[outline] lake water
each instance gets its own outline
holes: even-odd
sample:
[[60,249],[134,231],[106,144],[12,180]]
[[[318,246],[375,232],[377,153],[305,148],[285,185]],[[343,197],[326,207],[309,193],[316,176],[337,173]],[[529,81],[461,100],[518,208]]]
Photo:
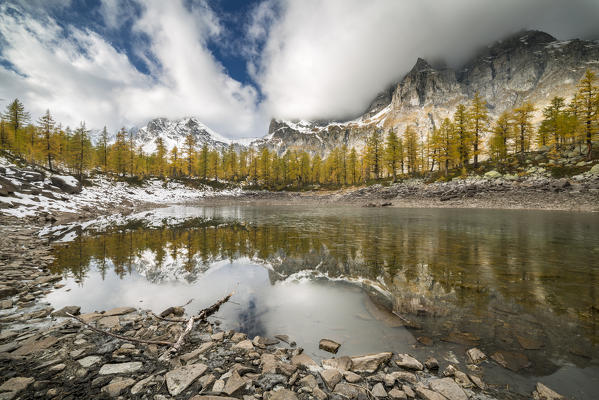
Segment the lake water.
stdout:
[[188,207],[176,206],[148,212],[148,218],[190,217],[187,223],[156,229],[142,228],[142,224],[130,224],[127,231],[80,237],[67,244],[57,244],[54,272],[64,274],[66,286],[49,294],[47,300],[56,308],[77,303],[85,312],[129,305],[160,312],[169,306],[183,304],[192,299],[186,310],[193,313],[235,290],[234,303],[227,303],[217,315],[223,326],[255,335],[287,334],[316,359],[331,356],[317,348],[319,339],[327,337],[342,343],[338,355],[354,355],[385,350],[410,353],[422,360],[431,355],[438,359],[442,368],[451,362],[467,373],[465,350],[475,346],[488,355],[499,353],[509,362],[506,369],[493,361],[485,362],[477,372],[488,383],[528,395],[539,380],[562,394],[578,399],[595,399],[599,390],[599,214],[509,210],[405,209],[296,206],[250,206]]

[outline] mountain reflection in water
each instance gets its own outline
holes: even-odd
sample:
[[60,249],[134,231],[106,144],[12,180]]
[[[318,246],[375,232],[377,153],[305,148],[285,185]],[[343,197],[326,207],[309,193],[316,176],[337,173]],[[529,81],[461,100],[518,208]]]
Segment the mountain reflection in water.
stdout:
[[[488,356],[498,351],[516,355],[510,367],[517,375],[496,367],[495,376],[500,382],[506,373],[517,387],[529,388],[528,377],[555,375],[566,364],[579,371],[597,367],[599,297],[599,215],[552,212],[481,210],[425,210],[238,206],[185,208],[185,213],[208,218],[195,224],[159,229],[137,229],[94,236],[81,236],[71,243],[57,245],[53,271],[70,276],[70,291],[49,295],[52,303],[81,304],[91,309],[108,309],[106,297],[97,296],[87,304],[83,294],[93,290],[114,292],[117,300],[124,301],[121,291],[130,293],[125,298],[156,310],[185,302],[184,295],[209,302],[235,287],[238,306],[230,305],[223,315],[225,325],[255,335],[291,334],[301,344],[318,356],[317,341],[326,334],[343,341],[343,352],[390,350],[436,355],[442,363],[454,356],[463,360],[464,349],[478,345]],[[572,379],[561,388],[585,399],[584,385]],[[176,208],[162,212],[181,212]]]

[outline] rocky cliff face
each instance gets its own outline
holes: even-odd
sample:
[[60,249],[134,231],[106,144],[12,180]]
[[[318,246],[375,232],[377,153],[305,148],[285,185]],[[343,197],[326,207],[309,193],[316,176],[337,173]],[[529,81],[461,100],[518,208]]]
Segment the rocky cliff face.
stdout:
[[434,67],[422,59],[418,59],[411,71],[397,84],[378,95],[369,108],[361,117],[353,121],[326,124],[307,121],[292,121],[272,120],[267,138],[261,140],[260,145],[266,145],[281,152],[291,148],[302,148],[315,152],[325,153],[337,145],[345,144],[351,147],[362,148],[368,133],[377,128],[387,131],[392,128],[402,133],[408,124],[415,124],[421,135],[425,135],[444,118],[452,115],[457,105],[469,101],[477,91],[487,103],[492,117],[530,100],[537,105],[537,121],[540,117],[541,109],[556,95],[569,98],[575,90],[577,83],[587,68],[599,71],[599,41],[587,41],[579,40],[559,41],[547,33],[535,31],[526,31],[496,43],[481,51],[460,68]]

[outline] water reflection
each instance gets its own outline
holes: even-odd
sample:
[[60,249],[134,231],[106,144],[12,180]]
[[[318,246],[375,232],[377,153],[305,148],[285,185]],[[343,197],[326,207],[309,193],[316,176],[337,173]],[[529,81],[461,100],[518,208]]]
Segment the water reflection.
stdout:
[[[599,274],[599,216],[591,214],[482,210],[423,210],[280,207],[208,207],[204,208],[174,208],[156,211],[163,216],[181,214],[211,218],[177,228],[159,229],[136,229],[91,237],[81,236],[71,243],[57,246],[54,271],[70,276],[66,290],[51,295],[51,302],[80,304],[89,310],[128,304],[139,304],[157,311],[192,297],[208,302],[235,287],[239,305],[226,308],[224,318],[230,326],[252,334],[290,333],[302,344],[329,335],[345,342],[341,349],[350,353],[388,349],[435,354],[451,359],[451,351],[463,362],[463,349],[477,344],[489,355],[499,350],[524,354],[533,364],[509,379],[527,389],[530,376],[569,376],[561,388],[584,399],[589,383],[581,383],[583,367],[596,372]],[[346,278],[362,283],[363,290],[354,285],[320,278]],[[496,376],[512,373],[498,368]],[[590,386],[599,386],[596,376]]]

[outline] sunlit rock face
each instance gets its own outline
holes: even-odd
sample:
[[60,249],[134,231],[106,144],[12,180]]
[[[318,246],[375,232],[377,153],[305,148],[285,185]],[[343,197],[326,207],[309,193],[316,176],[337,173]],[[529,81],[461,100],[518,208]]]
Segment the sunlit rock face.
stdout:
[[530,101],[536,105],[536,119],[540,118],[542,109],[555,96],[570,98],[586,69],[599,70],[599,42],[579,40],[559,41],[547,33],[536,31],[525,31],[493,44],[479,52],[462,66],[456,68],[434,65],[420,58],[402,80],[379,94],[362,116],[351,121],[339,122],[272,120],[269,130],[269,135],[260,142],[278,151],[296,148],[305,148],[314,153],[326,153],[335,147],[343,144],[361,149],[368,134],[374,129],[403,131],[408,124],[415,124],[422,135],[439,126],[442,119],[451,116],[459,103],[467,103],[477,92],[487,103],[491,116],[496,117],[502,112]]

